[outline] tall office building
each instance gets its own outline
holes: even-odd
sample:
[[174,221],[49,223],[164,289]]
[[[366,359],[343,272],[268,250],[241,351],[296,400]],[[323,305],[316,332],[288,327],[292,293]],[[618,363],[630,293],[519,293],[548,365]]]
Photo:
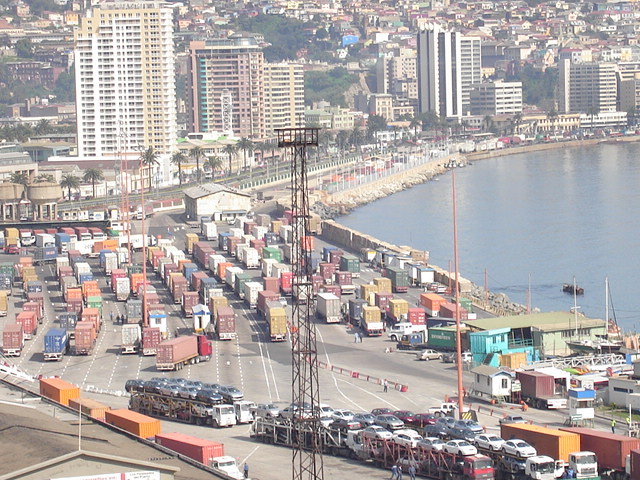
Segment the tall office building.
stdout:
[[443,30],[439,25],[428,25],[418,33],[417,47],[418,55],[418,97],[419,113],[433,112],[441,117],[460,117],[469,111],[470,101],[470,92],[473,84],[479,83],[481,79],[481,50],[480,39],[476,37],[465,37],[461,33]]
[[232,133],[236,136],[254,138],[264,138],[265,134],[264,56],[261,48],[253,37],[233,37],[231,38],[191,42],[189,51],[191,78],[190,88],[193,107],[193,130],[197,132],[219,131]]
[[266,136],[273,136],[276,128],[292,128],[303,127],[305,123],[304,102],[304,73],[302,64],[284,62],[280,63],[266,63],[264,67],[265,122]]
[[560,62],[559,82],[560,86],[559,109],[560,113],[594,113],[615,112],[617,104],[617,88],[616,63],[597,63],[593,62],[583,63],[573,63],[570,59],[565,59]]
[[[75,34],[76,101],[79,157],[114,155],[123,149],[136,152],[151,147],[160,155],[172,153],[177,137],[173,29],[173,11],[166,3],[155,1],[135,1],[126,3],[108,2],[101,3],[89,10]],[[163,174],[168,178],[168,169]],[[125,144],[120,141],[126,136]]]

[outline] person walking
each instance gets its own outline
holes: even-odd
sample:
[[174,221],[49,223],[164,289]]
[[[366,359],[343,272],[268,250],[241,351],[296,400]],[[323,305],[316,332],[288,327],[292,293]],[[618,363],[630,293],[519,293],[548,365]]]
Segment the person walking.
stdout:
[[399,465],[397,465],[397,480],[402,480],[403,478],[403,474],[402,467]]
[[384,379],[383,382],[383,392],[388,392],[388,384],[387,379]]
[[390,480],[396,480],[399,478],[398,475],[398,467],[395,463],[391,468],[392,476],[391,474]]
[[355,332],[354,335],[354,343],[358,343],[358,332]]
[[243,470],[244,474],[244,478],[247,479],[249,478],[249,467],[247,462],[245,462],[244,465]]
[[615,433],[615,431],[616,421],[614,417],[611,422],[611,430],[614,435]]
[[408,471],[410,479],[411,480],[416,480],[416,469],[414,465],[410,465]]

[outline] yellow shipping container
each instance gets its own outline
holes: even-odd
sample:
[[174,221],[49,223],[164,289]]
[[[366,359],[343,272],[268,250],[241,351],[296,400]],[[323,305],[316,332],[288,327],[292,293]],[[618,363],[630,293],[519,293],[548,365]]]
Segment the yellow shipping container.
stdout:
[[398,299],[394,298],[389,300],[389,312],[390,316],[398,321],[400,321],[401,316],[404,315],[408,320],[408,313],[409,305],[407,301],[403,299]]
[[146,250],[147,254],[147,262],[151,263],[152,261],[153,256],[153,252],[156,251],[160,250],[160,248],[156,246],[150,246],[149,248],[148,246]]
[[360,286],[360,298],[364,299],[371,305],[375,305],[374,298],[374,293],[378,292],[378,286],[374,284],[365,284]]
[[228,301],[226,297],[222,296],[214,296],[216,297],[211,297],[209,307],[212,314],[214,318],[217,318],[217,314],[218,308],[228,306]]
[[0,316],[6,316],[8,311],[8,296],[6,291],[0,291]]
[[23,274],[23,282],[36,281],[39,279],[35,273],[30,273],[28,274]]
[[373,279],[374,284],[378,287],[378,293],[392,293],[392,287],[391,280],[388,278],[382,277],[378,277]]
[[366,324],[371,323],[381,322],[382,317],[379,307],[375,306],[363,306],[363,318]]
[[282,221],[278,220],[272,220],[271,225],[271,232],[280,234],[279,233],[280,231],[280,227],[282,226]]
[[10,227],[5,229],[5,237],[8,238],[15,238],[15,239],[19,238],[19,232],[17,228]]
[[507,367],[513,369],[521,368],[523,366],[527,365],[527,356],[525,352],[515,352],[517,353],[504,354],[500,356],[500,366]]
[[193,253],[193,247],[195,243],[199,241],[199,237],[197,234],[193,233],[188,233],[185,235],[186,241],[186,247],[188,255]]

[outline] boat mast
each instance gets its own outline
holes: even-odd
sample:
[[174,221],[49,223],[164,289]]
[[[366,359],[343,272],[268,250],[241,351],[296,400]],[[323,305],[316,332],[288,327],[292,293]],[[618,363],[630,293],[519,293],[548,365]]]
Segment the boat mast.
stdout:
[[608,278],[609,277],[605,276],[605,337],[608,341],[609,335],[609,303],[608,282]]
[[573,279],[573,288],[574,304],[574,308],[575,330],[575,336],[578,337],[578,321],[577,308],[578,310],[577,303],[577,292],[576,279],[574,274]]

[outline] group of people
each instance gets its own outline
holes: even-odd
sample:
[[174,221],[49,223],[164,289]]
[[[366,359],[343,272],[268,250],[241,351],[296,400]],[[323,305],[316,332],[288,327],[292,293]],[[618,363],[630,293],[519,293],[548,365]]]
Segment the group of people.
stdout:
[[354,334],[354,343],[362,343],[362,335],[361,333],[356,331]]
[[[123,324],[127,322],[127,319],[125,315],[120,315],[118,314],[115,318],[116,324]],[[113,312],[112,311],[110,314],[110,319],[113,324],[114,318]]]
[[[394,464],[391,468],[392,476],[391,474],[390,480],[403,480],[403,472],[402,467],[398,464]],[[414,465],[410,465],[407,470],[409,475],[410,480],[416,480],[416,469]]]

